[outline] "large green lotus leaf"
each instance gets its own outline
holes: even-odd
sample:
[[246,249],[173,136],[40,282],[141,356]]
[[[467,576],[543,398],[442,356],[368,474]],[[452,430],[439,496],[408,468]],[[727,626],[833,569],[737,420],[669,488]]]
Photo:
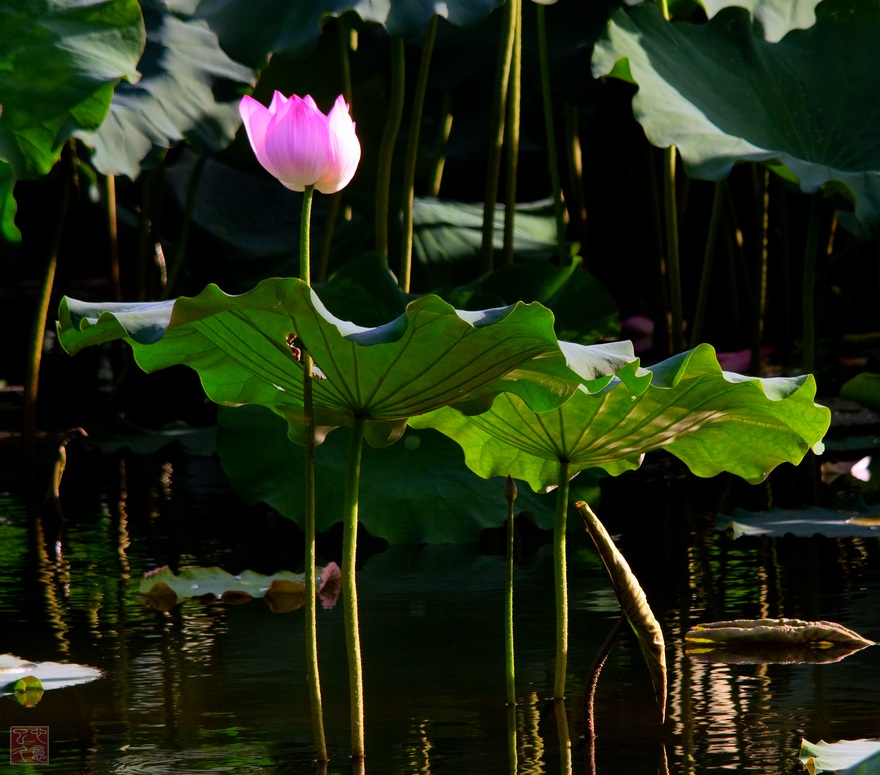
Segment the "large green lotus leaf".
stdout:
[[[821,451],[821,440],[830,423],[830,410],[814,403],[816,386],[813,377],[759,379],[723,372],[710,345],[703,345],[646,369],[636,369],[632,362],[620,367],[614,380],[597,390],[586,384],[565,404],[551,412],[535,413],[514,395],[500,395],[488,412],[469,418],[447,407],[409,421],[416,427],[434,427],[454,439],[464,448],[468,466],[483,477],[510,475],[527,481],[535,490],[557,485],[559,460],[569,460],[571,475],[590,467],[600,467],[613,474],[636,468],[646,452],[663,448],[680,458],[697,475],[707,477],[727,470],[755,483],[763,481],[773,468],[783,462],[798,463],[810,448]],[[595,347],[564,345],[565,352],[590,353]],[[586,376],[580,367],[569,357],[570,366]]]
[[619,336],[620,328],[617,306],[603,285],[583,267],[583,259],[577,255],[567,267],[557,267],[547,261],[530,261],[498,267],[486,277],[440,295],[456,307],[481,308],[500,305],[515,300],[538,302],[554,311],[556,335],[561,339],[582,344],[590,344],[602,338],[613,338]]
[[138,78],[137,65],[145,40],[143,21],[137,0],[17,0],[0,0],[0,102],[2,106],[0,125],[0,160],[8,161],[17,179],[37,178],[49,171],[57,159],[62,145],[75,131],[96,129],[106,117],[115,86],[123,78],[133,82]]
[[821,0],[698,0],[710,18],[726,7],[735,6],[746,8],[750,11],[758,29],[757,32],[768,42],[777,42],[793,29],[806,29],[812,26],[816,20],[815,8]]
[[0,161],[0,235],[5,241],[17,243],[21,241],[21,235],[15,223],[15,218],[17,206],[13,193],[15,179],[10,165],[5,162]]
[[205,20],[218,35],[225,50],[238,61],[260,67],[269,53],[273,52],[294,58],[303,58],[313,49],[321,32],[322,23],[329,16],[339,16],[348,11],[354,11],[365,21],[380,24],[393,36],[412,37],[421,34],[435,13],[457,26],[472,26],[483,20],[503,0],[361,0],[241,0],[200,0],[196,16]]
[[803,738],[799,758],[805,770],[811,775],[816,775],[823,772],[838,772],[842,775],[876,775],[880,770],[880,740],[865,739],[851,740],[843,740],[833,743],[821,741],[815,744]]
[[616,76],[640,86],[633,100],[633,112],[652,144],[662,147],[677,145],[688,173],[697,178],[716,180],[726,177],[736,161],[757,161],[783,165],[799,180],[802,191],[812,192],[828,182],[854,198],[856,218],[865,223],[880,221],[880,79],[876,79],[877,41],[880,30],[880,1],[826,0],[816,7],[817,24],[805,30],[792,30],[777,44],[754,36],[748,9],[725,8],[706,24],[667,23],[653,3],[618,11],[595,50],[592,62],[594,76]]
[[840,391],[841,396],[855,401],[876,412],[880,412],[880,374],[869,372],[862,372],[842,385]]
[[636,576],[601,522],[586,502],[579,502],[574,505],[581,515],[609,576],[624,615],[635,635],[649,670],[662,723],[665,718],[667,691],[667,680],[665,642],[662,630],[648,603],[647,598]]
[[327,426],[349,424],[355,415],[367,419],[370,443],[387,443],[400,436],[407,417],[450,404],[466,405],[468,412],[487,407],[496,393],[512,391],[537,410],[549,409],[566,400],[576,390],[576,375],[569,369],[554,334],[552,313],[539,305],[517,304],[504,308],[473,312],[457,311],[436,296],[425,296],[409,304],[404,314],[382,327],[366,328],[341,320],[328,312],[314,291],[298,279],[277,278],[264,281],[249,293],[231,297],[211,284],[198,297],[143,304],[87,303],[65,298],[61,303],[58,328],[61,345],[72,354],[86,346],[123,338],[132,346],[137,363],[147,372],[182,363],[198,371],[208,398],[222,405],[256,404],[268,407],[289,420],[291,437],[296,437],[302,421],[302,368],[295,355],[297,338],[308,348],[322,377],[314,381],[315,422]]
[[[460,447],[437,431],[408,429],[400,443],[381,449],[364,448],[359,496],[359,521],[371,534],[394,544],[432,544],[476,542],[483,530],[503,525],[507,515],[502,486],[478,477],[465,466]],[[235,490],[246,502],[264,502],[303,527],[303,496],[304,468],[301,448],[288,442],[284,421],[262,407],[220,408],[217,447],[223,468]],[[317,488],[321,495],[317,517],[317,530],[326,531],[342,519],[344,494],[338,484],[345,476],[350,435],[347,429],[339,429],[316,450]],[[525,490],[517,501],[518,512],[527,512],[540,528],[552,529],[554,513],[554,496],[539,496]],[[579,482],[578,497],[597,498],[596,478],[585,475]]]
[[142,167],[151,163],[151,152],[168,148],[185,139],[206,151],[217,151],[226,147],[233,139],[241,123],[238,104],[243,89],[254,84],[257,76],[253,70],[232,60],[220,47],[216,36],[204,23],[175,15],[163,0],[151,0],[142,4],[148,36],[146,49],[139,65],[143,78],[136,84],[120,84],[115,91],[107,118],[95,132],[78,132],[79,138],[95,148],[93,163],[98,170],[106,174],[123,174],[133,179],[137,177]]

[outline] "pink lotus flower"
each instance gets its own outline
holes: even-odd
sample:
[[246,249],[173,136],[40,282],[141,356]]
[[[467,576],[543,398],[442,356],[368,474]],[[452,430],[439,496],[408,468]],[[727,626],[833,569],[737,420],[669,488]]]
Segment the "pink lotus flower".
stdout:
[[310,95],[303,98],[293,95],[289,99],[276,91],[268,109],[248,95],[242,98],[239,108],[251,145],[260,164],[290,190],[302,192],[310,184],[324,194],[335,193],[347,185],[353,177],[360,159],[361,150],[347,106],[342,96],[338,97],[328,115],[323,115]]

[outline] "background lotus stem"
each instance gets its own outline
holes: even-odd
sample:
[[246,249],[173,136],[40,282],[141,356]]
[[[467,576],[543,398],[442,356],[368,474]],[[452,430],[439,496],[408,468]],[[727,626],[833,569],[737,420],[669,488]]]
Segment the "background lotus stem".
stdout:
[[815,369],[815,287],[818,245],[819,241],[819,224],[821,208],[821,190],[815,193],[812,198],[806,242],[803,271],[802,302],[803,328],[803,368],[806,373],[812,373]]
[[445,163],[445,151],[451,131],[453,121],[452,110],[452,102],[449,92],[444,91],[440,117],[438,123],[438,129],[435,144],[435,151],[427,188],[427,196],[438,197]]
[[353,426],[347,467],[344,502],[343,547],[343,611],[346,647],[348,659],[350,696],[351,700],[351,735],[352,757],[356,760],[364,758],[364,715],[362,667],[359,632],[356,584],[356,554],[359,484],[365,421],[363,417],[355,417]]
[[201,177],[207,162],[207,156],[201,152],[196,162],[190,177],[187,187],[182,223],[169,274],[164,288],[161,295],[161,299],[167,299],[174,293],[180,271],[185,262],[187,245],[195,208],[196,200]]
[[118,239],[117,207],[116,198],[115,175],[106,175],[105,182],[105,198],[109,244],[111,285],[113,293],[113,301],[122,301],[120,266],[119,262]]
[[387,259],[389,254],[389,208],[390,186],[394,150],[399,130],[403,109],[405,89],[405,60],[403,39],[392,37],[390,41],[391,53],[391,68],[390,99],[384,128],[379,149],[377,170],[375,224],[376,250]]
[[[588,217],[583,179],[582,151],[581,150],[579,112],[577,106],[567,102],[564,108],[566,151],[570,194],[568,203],[568,213],[570,221],[573,225],[573,233],[579,236],[581,254],[586,255],[588,250],[587,229]],[[565,261],[570,264],[570,257],[566,249]]]
[[507,709],[508,759],[509,763],[508,768],[509,775],[517,775],[518,769],[517,734],[517,711],[515,705],[508,705]]
[[514,536],[514,520],[515,516],[514,503],[517,496],[517,488],[512,478],[508,476],[505,494],[508,504],[506,559],[506,594],[505,598],[506,608],[505,644],[507,705],[512,706],[516,705],[514,642],[513,613],[513,574]]
[[565,235],[565,215],[558,161],[558,154],[553,113],[546,28],[545,10],[543,4],[533,3],[536,13],[539,65],[547,150],[547,157],[556,226],[557,255],[560,266],[568,265],[568,253]]
[[561,703],[565,696],[568,644],[568,609],[566,543],[566,531],[570,470],[570,463],[566,460],[560,460],[554,527],[554,562],[556,625],[556,659],[555,666],[554,699]]
[[435,14],[428,25],[422,47],[422,52],[413,101],[407,145],[404,178],[404,197],[402,219],[402,240],[399,279],[399,287],[405,292],[409,292],[411,280],[411,267],[413,236],[413,211],[415,176],[419,145],[419,137],[430,64],[439,16]]
[[25,373],[23,400],[23,425],[22,432],[23,454],[26,461],[33,461],[36,450],[36,417],[40,369],[46,328],[46,323],[53,290],[61,242],[68,206],[70,182],[73,170],[75,147],[70,140],[62,155],[63,163],[58,165],[58,173],[62,177],[60,194],[57,213],[49,247],[47,261],[35,307]]
[[[305,478],[304,490],[305,504],[305,557],[306,621],[305,625],[306,637],[307,680],[310,694],[310,705],[316,761],[325,763],[328,758],[323,720],[323,708],[318,657],[316,616],[317,612],[315,472],[315,428],[313,408],[313,362],[309,352],[303,348],[302,357],[303,373],[303,409],[305,428],[305,448],[304,452]],[[308,185],[303,193],[300,229],[300,279],[309,284],[310,274],[310,218],[314,187]]]
[[770,171],[765,167],[759,168],[753,165],[753,170],[756,200],[759,204],[756,216],[756,240],[755,247],[757,272],[750,372],[760,376],[760,355],[763,339],[767,300],[768,240],[769,216],[769,181]]
[[505,184],[505,215],[503,239],[503,255],[505,264],[510,265],[514,263],[514,237],[515,225],[518,159],[520,136],[521,59],[522,47],[522,0],[507,0],[511,3],[514,17],[514,37],[511,55],[511,60],[505,129],[506,161]]
[[601,671],[611,651],[627,624],[626,616],[622,614],[617,620],[611,631],[597,653],[585,685],[583,712],[584,736],[586,749],[585,753],[586,771],[589,775],[595,775],[596,770],[595,759],[595,741],[594,710],[595,693]]
[[715,183],[712,209],[711,213],[703,259],[703,264],[691,337],[692,344],[699,344],[702,339],[706,310],[717,243],[717,235],[724,203],[726,181],[722,180]]
[[501,29],[496,67],[495,90],[492,96],[486,182],[484,196],[482,234],[479,267],[481,275],[485,275],[492,271],[494,264],[494,238],[496,201],[501,162],[501,152],[504,134],[506,103],[515,31],[516,18],[513,0],[508,0],[502,8]]
[[[327,279],[330,255],[336,223],[342,207],[342,191],[329,195],[327,211],[324,220],[322,235],[318,251],[318,256],[316,272],[316,282],[323,282]],[[351,80],[350,53],[352,49],[353,37],[353,32],[344,15],[337,19],[337,36],[343,97],[353,112],[353,104]]]
[[679,249],[676,183],[677,149],[674,145],[664,149],[664,207],[667,263],[671,320],[671,337],[673,354],[684,350],[683,320],[681,276]]

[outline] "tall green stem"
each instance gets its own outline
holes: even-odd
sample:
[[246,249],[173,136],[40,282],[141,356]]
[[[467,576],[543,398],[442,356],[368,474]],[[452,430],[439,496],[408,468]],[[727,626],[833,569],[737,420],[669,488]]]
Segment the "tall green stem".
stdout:
[[514,503],[517,496],[517,488],[512,478],[508,476],[505,494],[508,505],[506,560],[506,594],[505,598],[506,608],[505,644],[507,705],[512,706],[516,704],[514,646],[513,609],[513,570],[514,548],[514,520],[515,516]]
[[185,262],[188,239],[193,219],[197,195],[200,181],[207,162],[207,156],[202,152],[198,158],[191,174],[187,187],[183,219],[177,244],[165,287],[162,292],[161,298],[166,299],[173,295],[179,274]]
[[119,254],[118,245],[118,229],[115,175],[106,175],[105,182],[106,208],[109,244],[110,269],[111,277],[111,285],[113,292],[113,299],[118,302],[122,300]]
[[422,52],[411,114],[404,175],[404,198],[402,218],[402,241],[399,286],[405,293],[410,291],[413,230],[413,211],[415,176],[424,100],[427,87],[429,70],[439,16],[434,15],[428,26],[422,48]]
[[437,133],[436,137],[434,158],[429,177],[427,192],[429,196],[435,197],[439,195],[446,155],[446,148],[451,131],[453,119],[452,112],[452,101],[448,91],[444,93]]
[[564,699],[567,667],[568,641],[568,605],[567,582],[566,535],[568,500],[570,472],[570,463],[566,460],[560,460],[554,527],[554,564],[556,619],[556,655],[554,693],[554,699],[560,701]]
[[[313,406],[313,363],[310,353],[303,347],[302,356],[303,370],[303,407],[305,430],[304,472],[305,476],[304,496],[305,500],[305,556],[306,620],[306,648],[307,678],[310,694],[310,707],[317,762],[326,762],[328,758],[323,720],[323,708],[319,669],[317,639],[316,516],[315,493],[315,428]],[[300,235],[300,278],[307,283],[310,279],[310,218],[314,187],[308,185],[303,194]]]
[[811,205],[805,251],[803,274],[802,303],[803,327],[803,362],[804,370],[808,373],[812,373],[815,368],[815,290],[817,257],[819,238],[819,226],[821,207],[821,191],[817,191],[813,196]]
[[492,271],[494,264],[494,245],[495,209],[501,162],[501,153],[504,135],[506,104],[515,32],[516,15],[513,0],[508,0],[502,10],[502,26],[496,66],[495,89],[493,93],[490,117],[490,132],[483,214],[482,237],[480,256],[480,272],[484,275]]
[[512,50],[507,107],[507,116],[505,126],[506,150],[505,197],[505,214],[503,244],[504,264],[511,265],[514,261],[514,239],[518,162],[520,135],[521,61],[522,45],[522,0],[507,0],[513,4],[514,24],[514,37]]
[[768,168],[753,166],[756,198],[759,202],[756,218],[756,241],[755,245],[756,263],[756,287],[751,359],[750,369],[753,374],[760,375],[760,353],[763,340],[767,301],[768,243],[769,215],[769,180],[770,172]]
[[378,156],[378,166],[377,170],[375,224],[376,250],[387,259],[389,252],[389,209],[390,185],[394,150],[399,130],[403,109],[405,89],[405,66],[404,43],[402,38],[391,38],[391,69],[390,100]]
[[673,353],[684,351],[682,292],[679,248],[676,185],[676,171],[677,151],[674,145],[664,149],[664,206],[667,260],[671,314],[671,334]]
[[706,310],[717,243],[717,235],[725,200],[725,194],[724,189],[726,182],[722,180],[715,183],[713,202],[703,260],[703,264],[695,314],[692,330],[692,343],[697,344],[701,341],[704,327]]
[[536,14],[539,64],[547,150],[547,157],[556,226],[557,256],[561,267],[568,264],[568,254],[565,236],[565,217],[561,183],[559,171],[558,156],[552,102],[546,27],[545,10],[543,5],[536,3],[534,5]]
[[[70,182],[72,172],[68,167],[68,163],[61,163],[58,172],[62,177],[60,198],[43,278],[35,308],[26,369],[23,399],[23,426],[22,430],[23,452],[25,459],[29,461],[34,459],[36,448],[36,417],[40,368],[48,314],[56,272],[64,224],[67,212]],[[63,162],[69,162],[73,155],[73,147],[68,147],[62,156]]]
[[352,757],[357,760],[364,758],[364,719],[363,684],[356,584],[356,553],[359,487],[365,421],[364,417],[355,417],[352,429],[345,484],[343,536],[343,592],[344,604],[343,611],[346,647],[349,673]]

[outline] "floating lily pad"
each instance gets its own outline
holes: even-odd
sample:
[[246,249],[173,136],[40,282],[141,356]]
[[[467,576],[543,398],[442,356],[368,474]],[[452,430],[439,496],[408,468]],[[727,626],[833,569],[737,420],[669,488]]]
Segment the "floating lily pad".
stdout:
[[715,525],[717,530],[728,533],[734,539],[746,536],[774,536],[793,535],[799,537],[811,537],[819,534],[828,537],[880,537],[880,511],[863,513],[839,511],[816,506],[799,510],[774,509],[762,512],[751,512],[738,508],[730,515],[717,515]]
[[867,739],[843,740],[833,743],[822,741],[814,744],[803,738],[799,754],[799,758],[805,770],[812,775],[824,772],[838,772],[843,771],[843,775],[875,775],[880,769],[880,740]]
[[101,671],[91,667],[70,663],[42,662],[31,662],[9,654],[2,654],[0,658],[0,696],[11,696],[19,703],[29,707],[38,703],[42,696],[43,692],[87,683],[102,677]]
[[[306,594],[304,575],[283,571],[267,576],[247,570],[239,575],[233,575],[218,567],[188,568],[175,575],[167,567],[146,574],[140,585],[140,592],[148,606],[167,612],[183,599],[196,598],[232,604],[242,604],[256,598],[264,598],[274,613],[285,613],[296,609],[305,604]],[[341,572],[337,564],[332,562],[322,568],[316,568],[316,591],[325,607],[333,607],[340,589]]]

